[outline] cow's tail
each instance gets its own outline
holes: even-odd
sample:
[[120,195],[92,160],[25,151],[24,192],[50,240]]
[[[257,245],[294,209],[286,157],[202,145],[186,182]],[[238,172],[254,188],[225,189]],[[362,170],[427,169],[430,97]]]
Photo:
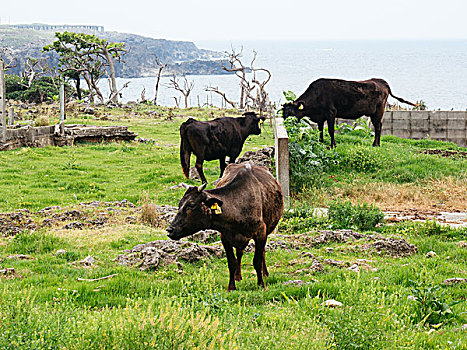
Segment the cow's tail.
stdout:
[[403,103],[411,105],[417,107],[418,105],[404,99],[396,96],[392,94],[391,90],[388,85],[389,91],[390,96],[391,96],[397,100]]
[[189,178],[190,159],[191,153],[191,148],[188,141],[186,134],[186,130],[187,126],[191,123],[191,117],[188,121],[183,123],[180,127],[180,135],[181,139],[180,150],[180,159],[183,172],[186,178]]

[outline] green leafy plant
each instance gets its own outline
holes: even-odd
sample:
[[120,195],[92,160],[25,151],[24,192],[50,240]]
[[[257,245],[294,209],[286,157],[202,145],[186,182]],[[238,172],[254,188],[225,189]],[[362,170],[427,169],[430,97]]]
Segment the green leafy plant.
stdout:
[[324,170],[338,164],[338,154],[333,150],[328,150],[324,144],[319,141],[319,133],[314,129],[309,121],[306,117],[299,122],[295,117],[290,117],[284,122],[289,138],[289,162],[290,180],[291,188],[298,192],[308,187],[319,186],[322,184],[321,178]]
[[286,101],[291,102],[297,99],[296,98],[296,97],[295,93],[289,90],[290,91],[283,91],[283,94],[286,100]]
[[366,231],[374,229],[377,225],[383,222],[384,216],[383,212],[373,204],[369,205],[366,203],[353,205],[350,201],[341,202],[343,201],[336,201],[331,204],[329,208],[328,215],[333,227],[336,228],[343,229],[354,228]]
[[452,308],[464,300],[455,301],[448,303],[444,289],[443,291],[439,285],[423,286],[422,282],[410,281],[416,285],[412,290],[413,295],[412,300],[414,301],[413,312],[411,316],[413,322],[418,324],[437,325],[439,326],[450,321],[456,317],[456,315]]
[[359,172],[373,172],[379,169],[383,165],[386,160],[382,154],[379,149],[376,149],[371,147],[359,145],[354,145],[351,147],[340,148],[340,152],[342,159],[341,163],[345,168]]

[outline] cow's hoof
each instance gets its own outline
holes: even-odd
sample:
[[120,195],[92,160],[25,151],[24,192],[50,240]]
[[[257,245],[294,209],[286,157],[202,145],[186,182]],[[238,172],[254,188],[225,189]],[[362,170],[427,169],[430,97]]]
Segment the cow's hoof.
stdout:
[[242,276],[240,275],[236,275],[235,277],[235,281],[241,281],[242,280]]
[[236,286],[234,284],[233,286],[229,285],[227,289],[228,292],[235,290],[236,290]]

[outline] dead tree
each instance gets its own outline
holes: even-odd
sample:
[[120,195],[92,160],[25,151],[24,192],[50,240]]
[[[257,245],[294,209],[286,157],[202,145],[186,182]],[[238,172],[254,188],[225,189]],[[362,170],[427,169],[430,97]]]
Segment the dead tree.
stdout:
[[192,81],[188,81],[185,75],[183,75],[182,79],[182,87],[180,84],[178,79],[174,73],[171,78],[167,87],[175,90],[178,91],[184,96],[185,108],[188,108],[188,99],[189,95],[193,89],[194,87],[194,82]]
[[243,47],[241,48],[240,52],[236,52],[232,46],[232,51],[230,52],[225,51],[224,53],[227,58],[228,62],[227,64],[223,64],[222,69],[228,72],[232,72],[241,79],[240,86],[241,88],[240,93],[239,108],[244,110],[245,105],[246,87],[244,83],[246,80],[246,74],[247,68],[243,64],[241,60],[242,55]]
[[205,91],[209,92],[213,92],[220,95],[226,103],[231,105],[233,108],[237,108],[237,106],[235,102],[231,100],[229,100],[224,92],[219,91],[218,87],[207,87],[206,86]]
[[158,67],[158,72],[156,78],[155,88],[155,92],[153,101],[154,105],[157,105],[157,101],[159,88],[160,80],[163,69],[164,69],[167,67],[168,63],[167,61],[165,64],[162,63],[158,57],[159,56],[155,56],[155,60]]
[[4,47],[0,48],[0,60],[2,60],[4,64],[4,70],[6,71],[9,69],[17,66],[17,60],[12,49],[7,47]]
[[39,78],[43,76],[49,72],[49,68],[46,59],[39,59],[27,57],[24,69],[21,73],[22,80],[26,82],[21,84],[27,88],[31,87],[31,86],[35,79]]

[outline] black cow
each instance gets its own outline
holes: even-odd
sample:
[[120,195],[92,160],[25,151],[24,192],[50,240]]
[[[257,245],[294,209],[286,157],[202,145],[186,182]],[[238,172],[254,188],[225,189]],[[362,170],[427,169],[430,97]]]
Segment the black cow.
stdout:
[[387,82],[382,79],[373,78],[368,80],[360,81],[349,81],[337,79],[319,79],[311,83],[305,92],[293,102],[284,104],[283,107],[283,117],[294,116],[300,119],[306,116],[312,121],[318,124],[318,128],[320,132],[320,140],[324,143],[323,134],[323,130],[324,122],[327,121],[328,129],[331,139],[331,148],[336,145],[334,137],[334,128],[335,118],[352,119],[357,119],[364,115],[370,117],[372,123],[375,131],[375,138],[373,146],[380,146],[380,140],[382,125],[382,120],[384,113],[386,102],[389,95],[401,102],[414,106],[415,104],[393,95]]
[[[230,275],[228,290],[235,290],[235,280],[241,281],[241,261],[244,250],[252,238],[255,242],[255,252],[253,262],[257,275],[257,284],[264,288],[263,275],[268,276],[264,254],[267,237],[276,227],[283,213],[283,197],[281,187],[266,167],[252,165],[251,162],[237,164],[229,164],[223,176],[215,189],[205,191],[206,184],[196,187],[189,187],[180,201],[177,215],[167,229],[168,235],[171,239],[177,240],[205,229],[211,229],[218,230],[221,234],[221,240],[226,253]],[[233,250],[235,246],[237,256],[236,258]]]
[[192,152],[196,157],[196,161],[195,166],[203,183],[207,183],[203,170],[203,162],[219,159],[221,172],[220,175],[221,178],[226,167],[226,163],[225,159],[228,155],[230,163],[234,163],[241,151],[244,143],[247,137],[252,134],[259,135],[261,132],[260,124],[264,121],[264,117],[257,117],[256,113],[252,112],[245,112],[242,117],[236,118],[229,117],[219,118],[209,121],[197,121],[192,118],[190,118],[180,126],[181,145],[180,148],[180,158],[183,171],[186,177],[189,178],[190,157]]

